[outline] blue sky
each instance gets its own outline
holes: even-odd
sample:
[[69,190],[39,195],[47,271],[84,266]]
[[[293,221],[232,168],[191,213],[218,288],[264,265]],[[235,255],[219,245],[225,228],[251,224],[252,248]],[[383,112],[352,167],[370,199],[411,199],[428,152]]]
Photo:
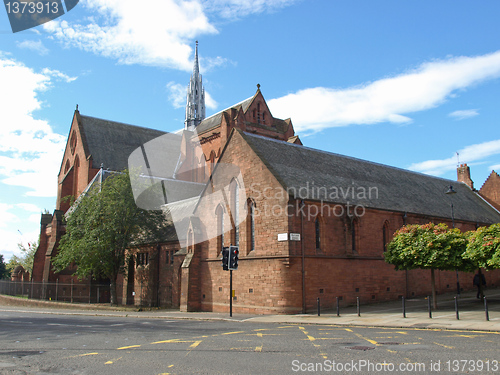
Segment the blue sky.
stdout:
[[459,161],[470,165],[475,187],[480,188],[493,169],[500,170],[500,138],[498,123],[500,116],[500,25],[498,21],[500,2],[493,0],[477,2],[468,1],[278,0],[152,0],[145,2],[130,0],[82,0],[73,10],[60,18],[24,32],[12,34],[5,10],[0,9],[0,251],[6,259],[18,252],[16,243],[37,240],[41,211],[54,209],[57,177],[74,109],[78,103],[81,114],[174,132],[183,126],[185,94],[191,70],[195,41],[199,41],[200,63],[207,95],[207,116],[254,95],[258,82],[274,117],[291,118],[297,133],[307,146],[451,179],[456,179],[457,153]]

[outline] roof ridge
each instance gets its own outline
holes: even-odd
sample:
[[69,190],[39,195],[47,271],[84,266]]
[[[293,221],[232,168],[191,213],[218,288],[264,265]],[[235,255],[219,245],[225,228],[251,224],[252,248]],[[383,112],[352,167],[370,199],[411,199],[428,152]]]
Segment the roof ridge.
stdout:
[[438,179],[449,182],[456,183],[465,184],[459,181],[452,180],[415,171],[399,167],[397,167],[377,162],[375,162],[355,157],[341,154],[329,151],[322,150],[302,145],[287,142],[287,141],[271,138],[264,136],[246,132],[242,132],[246,135],[253,137],[258,138],[269,141],[284,144],[293,147],[297,147],[301,149],[305,149],[316,152],[324,154],[331,155],[365,163],[397,170],[422,176]]
[[80,118],[88,118],[97,120],[104,121],[116,124],[132,127],[142,129],[155,131],[165,133],[169,133],[165,131],[152,128],[148,128],[148,127],[130,124],[118,121],[110,120],[97,117],[79,114]]

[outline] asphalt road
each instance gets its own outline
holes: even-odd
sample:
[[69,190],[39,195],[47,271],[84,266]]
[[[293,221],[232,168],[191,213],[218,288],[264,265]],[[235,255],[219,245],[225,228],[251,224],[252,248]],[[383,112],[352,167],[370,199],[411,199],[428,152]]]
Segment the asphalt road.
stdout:
[[487,332],[349,327],[321,325],[292,325],[230,321],[172,320],[113,317],[45,314],[9,311],[0,311],[0,374],[146,374],[278,374],[311,373],[364,373],[368,374],[398,372],[429,374],[438,373],[500,374],[500,334]]

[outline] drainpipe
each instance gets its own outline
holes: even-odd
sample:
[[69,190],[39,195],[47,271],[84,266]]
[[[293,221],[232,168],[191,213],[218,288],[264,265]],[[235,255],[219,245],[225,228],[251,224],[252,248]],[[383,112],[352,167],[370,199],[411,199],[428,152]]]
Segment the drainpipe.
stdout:
[[[301,212],[301,246],[302,268],[302,313],[306,314],[306,297],[305,292],[306,294],[305,285],[305,251],[304,230],[304,215],[302,209]],[[301,208],[304,207],[304,201],[303,198],[300,202]]]

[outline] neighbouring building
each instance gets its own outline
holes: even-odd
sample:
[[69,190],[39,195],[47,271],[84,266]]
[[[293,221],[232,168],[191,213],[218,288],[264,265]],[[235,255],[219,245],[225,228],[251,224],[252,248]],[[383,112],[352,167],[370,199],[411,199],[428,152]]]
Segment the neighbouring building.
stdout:
[[[457,168],[457,182],[305,147],[295,133],[292,122],[273,117],[260,89],[251,97],[205,119],[204,92],[198,62],[198,50],[196,46],[194,67],[188,90],[184,129],[180,134],[180,155],[174,174],[184,193],[183,199],[164,204],[172,219],[181,212],[184,225],[177,226],[172,222],[170,234],[160,243],[146,244],[130,250],[127,267],[121,279],[121,300],[123,304],[163,306],[189,311],[227,311],[229,304],[229,274],[221,268],[221,249],[231,244],[240,246],[239,269],[233,272],[233,308],[235,312],[269,313],[294,313],[313,309],[319,296],[324,307],[332,307],[337,296],[345,303],[354,303],[359,296],[363,303],[426,295],[430,290],[430,272],[420,270],[398,271],[384,261],[385,247],[396,230],[405,224],[443,222],[452,225],[452,203],[455,226],[465,231],[500,221],[500,178],[494,171],[479,191],[474,190],[469,167],[464,163]],[[36,281],[76,282],[70,269],[57,274],[51,269],[51,259],[57,252],[57,244],[64,231],[64,213],[70,208],[66,196],[78,197],[93,181],[105,177],[106,171],[120,171],[127,167],[130,155],[139,149],[147,158],[147,144],[170,133],[84,116],[76,108],[58,178],[58,198],[54,214],[42,214],[40,244],[36,254],[32,278]],[[438,293],[456,290],[456,272],[435,272]],[[472,289],[472,274],[459,273],[463,289]],[[488,285],[500,285],[500,272],[487,272]],[[445,193],[451,184],[457,193],[450,197]],[[237,173],[228,173],[225,165],[235,166]],[[157,149],[159,160],[166,150]],[[175,182],[164,177],[161,184]]]

